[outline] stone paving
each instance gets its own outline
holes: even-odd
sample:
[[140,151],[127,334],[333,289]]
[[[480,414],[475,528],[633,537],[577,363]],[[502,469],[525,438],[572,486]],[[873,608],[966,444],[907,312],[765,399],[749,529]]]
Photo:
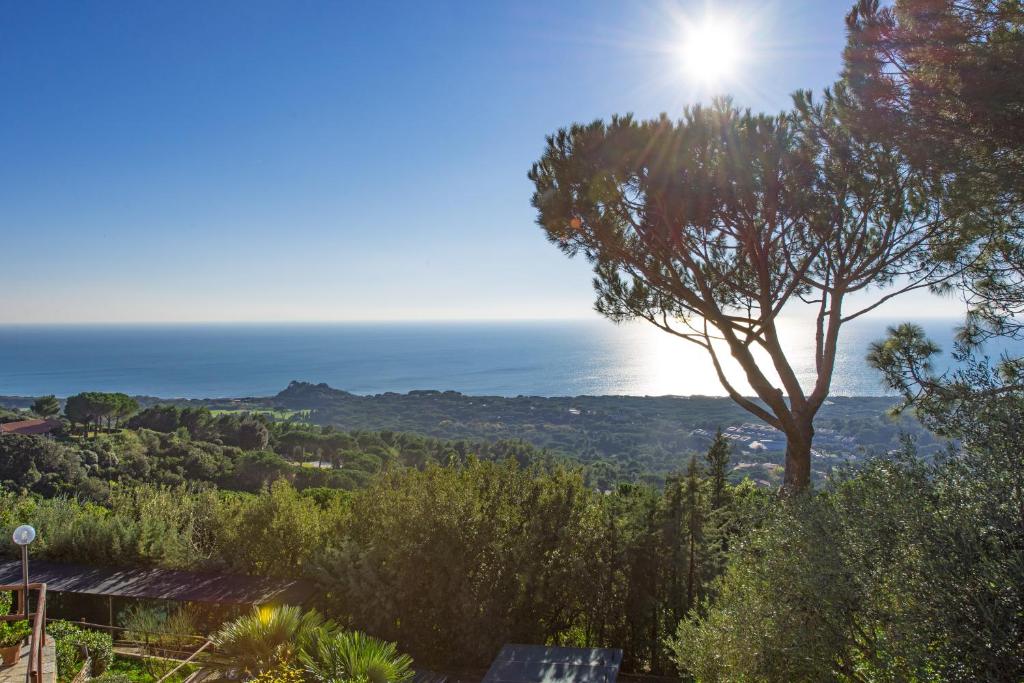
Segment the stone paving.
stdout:
[[[28,652],[30,647],[26,644],[22,649],[22,654],[18,663],[10,667],[0,666],[0,683],[27,683],[27,670],[29,661]],[[43,650],[43,661],[44,665],[43,678],[43,683],[56,683],[56,661],[54,643],[52,638],[47,637]]]

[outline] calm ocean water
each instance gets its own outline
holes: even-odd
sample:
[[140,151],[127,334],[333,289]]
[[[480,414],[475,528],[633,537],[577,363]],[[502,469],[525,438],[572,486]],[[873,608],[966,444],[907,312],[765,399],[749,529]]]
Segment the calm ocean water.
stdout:
[[[506,395],[719,395],[723,393],[702,350],[643,325],[618,326],[599,320],[574,322],[333,324],[256,325],[241,324],[118,326],[0,326],[0,395],[70,394],[85,390],[103,390],[169,397],[230,397],[270,395],[282,390],[291,379],[319,382],[360,394],[423,389],[455,390],[470,394]],[[890,321],[874,319],[849,325],[840,351],[833,391],[835,395],[879,395],[884,393],[878,377],[863,360],[868,343],[882,336]],[[803,378],[811,377],[813,334],[808,324],[791,321],[782,329]],[[954,320],[931,320],[923,326],[945,348],[949,348]]]

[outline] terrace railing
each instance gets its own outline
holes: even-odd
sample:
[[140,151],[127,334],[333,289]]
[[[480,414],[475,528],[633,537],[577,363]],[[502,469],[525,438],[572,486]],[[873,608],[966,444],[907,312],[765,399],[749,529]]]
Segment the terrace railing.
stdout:
[[[46,583],[28,583],[26,592],[26,584],[0,585],[0,592],[15,592],[18,597],[18,609],[16,613],[0,616],[0,621],[12,621],[31,620],[31,632],[28,659],[26,670],[26,683],[43,683],[46,610]],[[30,603],[31,591],[36,591],[35,612],[31,611]]]
[[158,679],[157,683],[164,683],[169,678],[185,666],[194,661],[198,656],[201,653],[214,643],[208,640],[186,659],[182,661],[169,671]]

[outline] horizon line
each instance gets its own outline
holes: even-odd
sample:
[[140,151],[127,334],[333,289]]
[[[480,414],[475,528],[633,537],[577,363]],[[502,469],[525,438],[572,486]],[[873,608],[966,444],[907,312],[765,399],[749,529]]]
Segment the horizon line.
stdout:
[[526,322],[572,322],[608,320],[600,316],[562,316],[560,317],[480,317],[394,318],[299,319],[186,319],[164,320],[83,320],[61,321],[0,321],[0,327],[57,326],[113,326],[136,325],[145,326],[178,325],[304,325],[331,324],[392,324],[415,323]]
[[[588,322],[605,321],[617,326],[631,322],[644,322],[640,320],[619,323],[599,315],[575,316],[505,317],[449,317],[427,318],[355,318],[333,319],[211,319],[140,320],[5,321],[0,321],[0,328],[9,327],[86,327],[205,325],[321,325],[344,324],[362,325],[369,324],[421,324],[492,323]],[[913,315],[915,320],[945,321],[963,319],[961,315],[940,314],[926,315]],[[908,320],[908,315],[877,315],[861,319],[886,320]],[[789,315],[780,317],[791,319],[811,319],[814,317]]]

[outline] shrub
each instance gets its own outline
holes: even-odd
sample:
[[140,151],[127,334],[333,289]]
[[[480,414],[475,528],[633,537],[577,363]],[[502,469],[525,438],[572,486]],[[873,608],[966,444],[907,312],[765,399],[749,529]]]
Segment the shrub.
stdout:
[[[154,683],[179,665],[177,661],[158,657],[137,657],[116,655],[109,669],[93,680],[102,680],[111,683]],[[167,678],[167,683],[181,683],[198,670],[197,666],[186,664],[179,668]]]
[[31,627],[27,620],[13,622],[0,622],[0,647],[12,647],[20,643],[31,634]]
[[47,632],[55,641],[58,674],[62,680],[72,677],[81,667],[86,658],[91,659],[91,673],[96,676],[103,674],[113,661],[113,646],[112,637],[106,633],[82,628],[72,623],[64,621],[55,621],[48,625]]
[[133,679],[124,673],[107,671],[102,674],[91,679],[91,683],[134,683]]
[[128,639],[141,643],[153,654],[160,650],[172,650],[181,652],[195,649],[199,643],[193,636],[199,632],[196,610],[189,605],[172,610],[136,605],[129,608],[120,618]]
[[1021,434],[1018,413],[1005,423],[1006,442],[990,422],[982,444],[929,463],[908,454],[874,460],[821,493],[781,502],[766,523],[743,540],[719,585],[717,600],[681,624],[673,648],[682,671],[701,681],[764,680],[933,681],[1024,680],[1024,534],[1020,503],[1024,482],[1020,460]]
[[413,675],[412,660],[409,656],[398,652],[395,643],[378,639],[357,631],[335,632],[322,631],[314,645],[300,655],[307,671],[319,683],[337,683],[353,681],[367,681],[371,683],[399,683],[409,680]]
[[324,622],[317,611],[306,611],[294,606],[271,607],[254,608],[252,613],[225,624],[211,638],[220,653],[230,661],[232,666],[251,676],[267,671],[292,660],[299,650]]
[[271,669],[263,672],[251,679],[248,683],[303,683],[304,678],[302,669],[286,664],[281,664]]

